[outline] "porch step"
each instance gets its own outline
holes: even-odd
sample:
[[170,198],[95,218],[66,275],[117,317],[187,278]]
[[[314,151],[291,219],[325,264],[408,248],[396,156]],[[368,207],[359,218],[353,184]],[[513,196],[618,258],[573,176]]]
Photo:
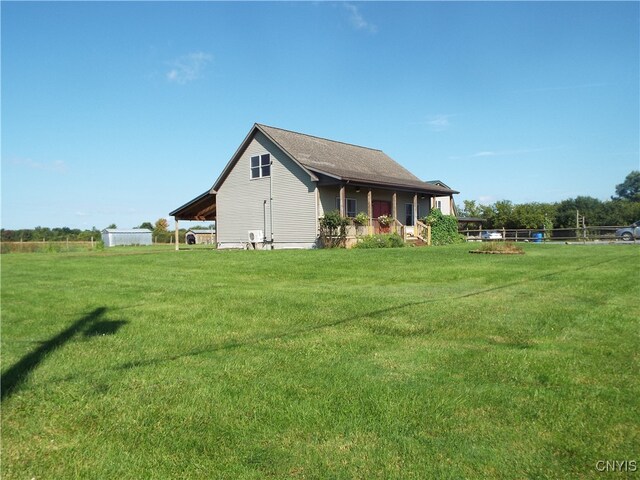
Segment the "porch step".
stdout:
[[407,236],[405,244],[418,247],[419,246],[426,246],[426,242],[422,239],[418,237],[411,236]]

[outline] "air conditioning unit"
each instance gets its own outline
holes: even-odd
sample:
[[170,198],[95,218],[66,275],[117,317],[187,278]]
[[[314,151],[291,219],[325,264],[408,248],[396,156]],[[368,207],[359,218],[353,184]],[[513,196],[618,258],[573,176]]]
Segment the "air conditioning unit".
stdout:
[[262,243],[264,240],[264,234],[262,230],[249,230],[248,232],[248,236],[249,242],[254,243]]

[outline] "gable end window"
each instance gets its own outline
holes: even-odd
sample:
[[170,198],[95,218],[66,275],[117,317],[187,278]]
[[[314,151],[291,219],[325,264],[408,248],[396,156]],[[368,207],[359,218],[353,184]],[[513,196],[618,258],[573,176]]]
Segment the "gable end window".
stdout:
[[256,156],[252,156],[250,160],[251,170],[251,179],[262,178],[270,176],[270,172],[271,164],[270,154],[269,153]]

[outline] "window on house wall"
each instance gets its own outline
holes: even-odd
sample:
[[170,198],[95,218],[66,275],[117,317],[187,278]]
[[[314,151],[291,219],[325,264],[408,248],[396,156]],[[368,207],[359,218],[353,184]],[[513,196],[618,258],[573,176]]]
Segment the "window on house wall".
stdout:
[[439,199],[437,202],[436,200],[436,208],[440,210],[441,212],[442,210],[442,203]]
[[251,157],[251,179],[261,178],[270,176],[270,172],[271,162],[270,155],[269,153]]
[[[355,217],[356,215],[357,206],[356,199],[352,198],[346,198],[345,213],[347,217]],[[340,197],[336,197],[336,208],[339,212],[340,208]]]

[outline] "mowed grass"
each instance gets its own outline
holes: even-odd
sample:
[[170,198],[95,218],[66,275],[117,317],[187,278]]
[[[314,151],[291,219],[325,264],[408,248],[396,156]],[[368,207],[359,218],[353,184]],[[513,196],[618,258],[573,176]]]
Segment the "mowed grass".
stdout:
[[179,252],[121,248],[93,254],[10,254],[2,256],[2,478],[127,478],[242,478],[422,479],[431,478],[600,478],[598,460],[640,460],[640,410],[639,347],[640,249],[633,246],[526,245],[526,255],[469,255],[469,244],[454,247],[365,250],[242,252],[193,250]]

